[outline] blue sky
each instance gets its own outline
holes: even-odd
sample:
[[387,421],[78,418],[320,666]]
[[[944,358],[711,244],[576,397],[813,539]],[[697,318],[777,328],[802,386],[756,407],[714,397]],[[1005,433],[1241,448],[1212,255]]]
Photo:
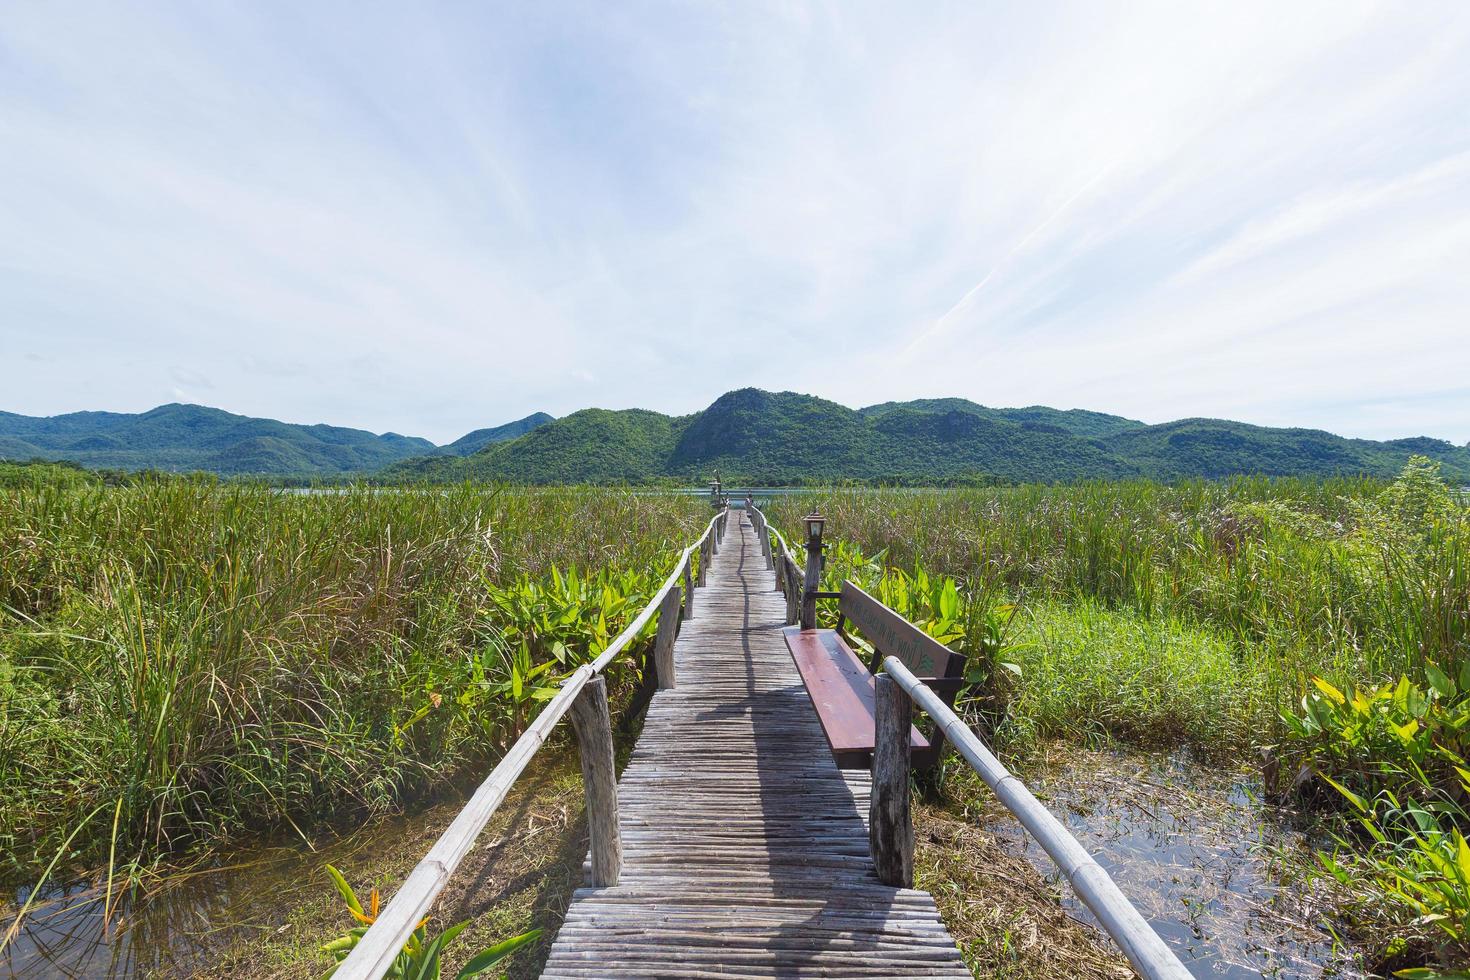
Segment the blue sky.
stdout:
[[0,409],[35,414],[196,401],[243,413],[450,438],[539,410],[642,407],[683,414],[744,385],[809,392],[854,405],[955,394],[988,404],[1084,407],[1155,421],[1202,414],[1381,438],[1417,434],[1470,440],[1470,4],[1454,3],[703,4],[689,3],[11,3],[0,24]]

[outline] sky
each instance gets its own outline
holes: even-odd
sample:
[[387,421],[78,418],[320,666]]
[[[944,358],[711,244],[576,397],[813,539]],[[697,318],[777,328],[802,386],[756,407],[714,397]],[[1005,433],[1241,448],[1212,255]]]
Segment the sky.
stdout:
[[421,435],[438,442],[538,411],[639,407],[683,415],[740,386],[807,392],[854,406],[915,397],[963,396],[990,406],[1082,407],[1157,422],[1196,415],[1329,429],[1349,436],[1470,438],[1470,3],[1324,3],[665,3],[7,2],[0,18],[0,410],[39,415],[195,401],[244,414]]

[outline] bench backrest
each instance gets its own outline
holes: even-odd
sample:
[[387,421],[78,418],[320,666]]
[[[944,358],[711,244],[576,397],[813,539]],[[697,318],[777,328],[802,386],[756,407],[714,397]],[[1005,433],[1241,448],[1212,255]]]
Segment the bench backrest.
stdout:
[[844,581],[840,590],[839,611],[845,620],[850,621],[877,650],[881,656],[895,656],[919,678],[956,677],[963,674],[965,658],[950,650],[849,581]]

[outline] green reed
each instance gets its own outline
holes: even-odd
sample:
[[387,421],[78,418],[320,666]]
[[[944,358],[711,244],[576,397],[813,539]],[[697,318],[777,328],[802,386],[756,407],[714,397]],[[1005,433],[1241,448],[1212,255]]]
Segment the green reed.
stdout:
[[[107,861],[137,868],[183,845],[269,828],[383,812],[497,755],[534,713],[537,690],[597,652],[597,633],[632,617],[705,515],[680,497],[570,490],[510,491],[478,486],[393,490],[351,488],[317,495],[170,478],[122,487],[33,485],[0,489],[0,851],[4,876],[26,880],[86,818],[91,822],[71,842],[67,866]],[[596,605],[565,610],[569,640],[551,666],[540,647],[522,657],[523,628],[492,599],[498,589],[563,578],[568,570],[598,586]],[[627,684],[629,657],[613,681]]]
[[[1248,682],[1230,684],[1241,709],[1219,726],[1181,718],[1176,706],[1164,712],[1165,689],[1154,684],[1168,728],[1205,741],[1233,740],[1258,722],[1269,740],[1278,710],[1295,701],[1313,674],[1374,680],[1405,673],[1419,677],[1427,663],[1456,665],[1470,658],[1470,536],[1463,508],[1442,509],[1451,496],[1433,474],[1412,464],[1400,481],[1253,479],[1168,485],[1142,481],[924,492],[852,488],[784,498],[771,506],[771,521],[781,528],[798,528],[801,515],[815,505],[827,516],[829,533],[896,567],[954,576],[967,591],[1001,589],[1021,610],[1016,632],[1021,666],[1091,635],[1097,641],[1079,651],[1060,680],[1086,686],[1088,662],[1097,681],[1137,651],[1123,640],[1135,631],[1125,620],[1135,617],[1199,636],[1217,678],[1231,665],[1214,654],[1229,651],[1236,672],[1251,672]],[[1029,735],[1089,729],[1076,711],[1043,694],[1032,702],[1054,704],[1057,713],[1020,719]],[[1100,719],[1122,708],[1123,700],[1089,701]],[[1155,642],[1161,657],[1173,646]]]

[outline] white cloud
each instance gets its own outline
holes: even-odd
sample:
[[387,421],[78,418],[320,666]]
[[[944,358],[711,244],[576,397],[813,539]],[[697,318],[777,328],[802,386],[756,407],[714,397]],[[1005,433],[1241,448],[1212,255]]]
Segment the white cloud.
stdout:
[[231,410],[429,435],[439,441],[536,410],[639,406],[685,413],[738,384],[805,390],[851,403],[955,393],[992,404],[1078,405],[1150,419],[1214,414],[1377,436],[1429,434],[1468,439],[1470,272],[1470,11],[1458,4],[1068,5],[1041,7],[744,4],[727,6],[558,4],[519,8],[259,4],[212,8],[13,5],[0,25],[0,349],[44,356],[9,381],[5,410],[143,409],[206,377],[211,401]]

